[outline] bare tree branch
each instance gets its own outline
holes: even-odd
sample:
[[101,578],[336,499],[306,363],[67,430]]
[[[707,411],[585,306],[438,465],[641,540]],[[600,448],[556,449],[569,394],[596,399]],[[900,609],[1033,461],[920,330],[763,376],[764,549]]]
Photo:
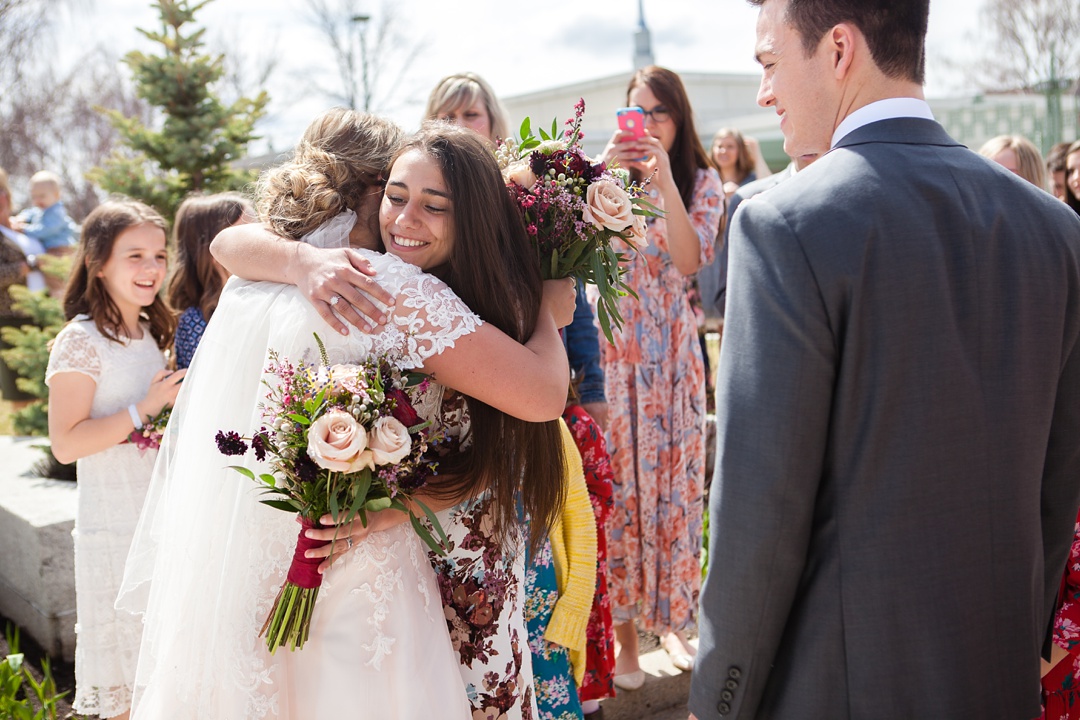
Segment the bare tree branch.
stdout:
[[974,75],[981,87],[991,90],[1031,90],[1053,77],[1076,81],[1080,74],[1080,4],[1075,0],[986,0],[982,10],[982,24],[991,39],[984,56],[974,68]]

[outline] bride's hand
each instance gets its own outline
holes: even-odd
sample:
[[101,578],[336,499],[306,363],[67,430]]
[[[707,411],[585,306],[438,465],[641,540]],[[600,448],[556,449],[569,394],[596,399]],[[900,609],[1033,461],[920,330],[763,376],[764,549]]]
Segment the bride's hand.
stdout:
[[543,291],[541,303],[541,312],[545,311],[550,314],[557,328],[565,327],[572,322],[576,304],[576,290],[575,281],[569,277],[557,280],[546,280],[543,284]]
[[334,526],[333,516],[327,515],[320,518],[320,523],[327,527],[308,530],[306,534],[308,538],[325,541],[327,545],[306,551],[307,558],[327,558],[318,566],[319,573],[324,573],[346,552],[358,543],[363,541],[369,533],[384,531],[404,522],[408,522],[408,514],[397,510],[389,509],[367,513],[367,524],[366,528],[358,515],[350,522]]
[[295,284],[325,321],[341,334],[348,335],[348,329],[342,319],[364,332],[370,332],[386,321],[385,309],[393,305],[394,298],[373,279],[375,272],[368,261],[357,251],[349,248],[339,249],[321,249],[298,243]]

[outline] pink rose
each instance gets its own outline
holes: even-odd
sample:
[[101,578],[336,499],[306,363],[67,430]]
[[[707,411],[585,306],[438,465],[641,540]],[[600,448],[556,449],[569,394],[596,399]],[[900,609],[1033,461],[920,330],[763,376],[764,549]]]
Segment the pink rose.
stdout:
[[632,219],[632,223],[629,234],[626,241],[637,249],[640,250],[648,246],[647,233],[647,219],[644,215],[633,214]]
[[503,170],[504,179],[507,183],[513,182],[521,186],[527,190],[531,190],[537,181],[537,177],[533,171],[528,160],[520,160],[510,165]]
[[392,416],[384,416],[375,421],[370,436],[369,446],[373,454],[374,462],[378,465],[388,465],[398,463],[411,452],[411,438],[405,425]]
[[586,201],[587,207],[583,214],[586,221],[591,223],[596,227],[618,233],[627,229],[633,222],[632,205],[629,195],[612,180],[597,180],[588,186]]
[[365,388],[365,384],[362,379],[365,371],[362,367],[356,365],[338,364],[330,367],[328,373],[328,380],[338,392],[344,391],[353,394],[360,394]]
[[367,451],[367,432],[350,413],[333,408],[312,423],[308,430],[308,455],[316,464],[325,469],[338,472],[354,472],[365,466],[373,467],[370,451]]

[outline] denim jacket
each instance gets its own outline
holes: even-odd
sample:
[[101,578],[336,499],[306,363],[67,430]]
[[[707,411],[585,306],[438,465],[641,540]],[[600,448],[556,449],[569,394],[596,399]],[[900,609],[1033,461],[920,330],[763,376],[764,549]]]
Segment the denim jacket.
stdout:
[[600,364],[599,334],[594,321],[594,313],[586,298],[584,286],[578,283],[576,305],[573,320],[564,330],[563,337],[571,370],[581,379],[578,389],[581,404],[605,401],[604,374]]

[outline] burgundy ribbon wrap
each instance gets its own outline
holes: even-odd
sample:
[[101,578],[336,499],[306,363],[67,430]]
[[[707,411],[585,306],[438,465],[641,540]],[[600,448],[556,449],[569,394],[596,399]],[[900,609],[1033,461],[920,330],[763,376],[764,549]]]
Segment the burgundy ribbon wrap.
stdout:
[[306,537],[306,531],[319,526],[301,516],[300,520],[302,527],[299,533],[293,559],[287,577],[288,582],[296,586],[307,589],[314,589],[321,586],[322,576],[317,570],[324,558],[308,558],[304,556],[306,551],[324,546],[327,542]]

